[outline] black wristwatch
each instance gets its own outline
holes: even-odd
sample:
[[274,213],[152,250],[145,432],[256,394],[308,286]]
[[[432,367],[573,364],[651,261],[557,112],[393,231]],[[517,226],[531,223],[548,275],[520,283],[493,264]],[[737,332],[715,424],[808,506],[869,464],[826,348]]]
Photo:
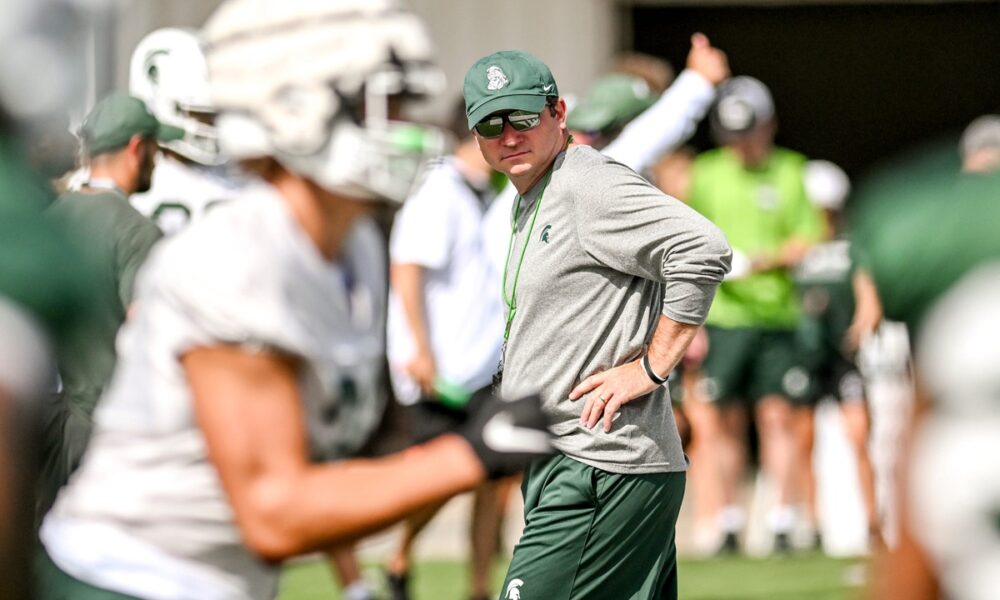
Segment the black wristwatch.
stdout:
[[648,353],[643,355],[641,362],[642,367],[649,379],[657,385],[663,385],[668,381],[667,377],[660,377],[654,372],[649,362],[649,356]]

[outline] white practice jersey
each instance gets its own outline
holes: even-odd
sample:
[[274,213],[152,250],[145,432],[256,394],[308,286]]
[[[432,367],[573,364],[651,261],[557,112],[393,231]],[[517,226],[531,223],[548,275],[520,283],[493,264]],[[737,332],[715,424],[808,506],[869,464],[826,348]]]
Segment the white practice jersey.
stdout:
[[[502,343],[503,319],[498,278],[484,249],[481,231],[484,208],[476,194],[465,181],[453,158],[447,158],[431,167],[419,189],[410,197],[396,216],[391,236],[390,254],[393,264],[414,264],[423,268],[422,298],[430,342],[439,377],[470,392],[489,385],[497,368]],[[388,320],[388,352],[393,385],[399,402],[408,405],[419,400],[420,388],[404,369],[416,352],[415,342],[399,297],[393,292],[390,296]]]
[[138,311],[118,335],[119,364],[111,384],[95,414],[95,429],[83,464],[44,522],[42,540],[55,563],[72,576],[97,586],[154,600],[271,600],[276,592],[278,569],[261,561],[244,547],[216,471],[206,455],[204,436],[194,420],[192,398],[178,358],[193,347],[231,343],[250,349],[275,349],[301,358],[300,388],[307,418],[311,450],[316,458],[344,452],[336,433],[356,426],[345,417],[355,408],[378,402],[377,383],[382,361],[380,306],[370,304],[368,294],[380,295],[377,290],[362,291],[365,279],[357,276],[381,257],[354,256],[371,242],[365,225],[348,240],[343,265],[325,261],[272,190],[261,187],[227,204],[155,248],[140,276],[137,289]]
[[210,167],[194,164],[186,164],[162,152],[158,157],[149,192],[130,195],[130,202],[138,211],[155,222],[166,236],[174,235],[190,223],[203,217],[210,210],[236,197],[247,183],[246,178],[238,172],[221,167]]

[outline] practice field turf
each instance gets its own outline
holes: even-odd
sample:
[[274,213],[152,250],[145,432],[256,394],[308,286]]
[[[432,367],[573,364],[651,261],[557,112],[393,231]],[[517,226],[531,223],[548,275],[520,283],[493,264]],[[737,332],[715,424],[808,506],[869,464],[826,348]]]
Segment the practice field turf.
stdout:
[[[854,600],[860,597],[859,587],[864,571],[864,563],[857,560],[832,559],[816,554],[770,559],[733,558],[696,561],[681,561],[680,598],[684,600]],[[414,600],[465,600],[466,571],[463,563],[452,561],[425,561],[418,564],[414,574]],[[288,567],[282,581],[282,589],[279,600],[331,600],[340,598],[332,578],[324,563],[308,562]],[[498,565],[496,587],[502,583],[503,565]]]

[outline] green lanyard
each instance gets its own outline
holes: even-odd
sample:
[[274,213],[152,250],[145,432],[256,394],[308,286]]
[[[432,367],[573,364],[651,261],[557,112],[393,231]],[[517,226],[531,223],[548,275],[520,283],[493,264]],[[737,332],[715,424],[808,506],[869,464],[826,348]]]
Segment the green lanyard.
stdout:
[[536,202],[525,241],[521,251],[514,277],[513,285],[509,299],[507,295],[507,284],[508,270],[513,248],[513,242],[516,236],[516,227],[521,199],[521,194],[517,196],[511,228],[511,232],[503,276],[503,299],[508,311],[504,334],[505,344],[508,339],[513,320],[517,312],[516,299],[516,290],[522,264],[526,254],[526,250],[531,238],[535,222],[542,200],[546,188],[552,173],[550,169],[543,183]]

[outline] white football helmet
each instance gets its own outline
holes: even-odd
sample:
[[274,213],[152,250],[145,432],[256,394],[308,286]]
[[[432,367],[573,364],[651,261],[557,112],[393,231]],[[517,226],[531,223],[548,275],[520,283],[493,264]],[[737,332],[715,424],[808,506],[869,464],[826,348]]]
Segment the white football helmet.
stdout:
[[216,111],[210,100],[207,65],[200,39],[194,30],[174,28],[162,28],[154,31],[145,36],[136,47],[131,57],[129,86],[131,95],[144,100],[152,113],[162,122],[185,130],[183,139],[161,144],[166,148],[188,159],[203,165],[217,165],[223,162],[219,152],[218,138],[214,124]]
[[391,0],[229,0],[210,19],[204,29],[213,101],[220,110],[217,126],[223,152],[237,159],[272,156],[287,168],[332,191],[363,199],[381,199],[400,202],[407,196],[424,161],[443,150],[444,135],[439,129],[393,120],[391,98],[437,94],[443,87],[443,75],[431,62],[431,43],[421,22],[413,13]]
[[842,210],[851,188],[850,180],[844,171],[834,163],[824,160],[811,160],[805,165],[804,176],[804,183],[807,195],[813,205],[823,209],[834,211]]

